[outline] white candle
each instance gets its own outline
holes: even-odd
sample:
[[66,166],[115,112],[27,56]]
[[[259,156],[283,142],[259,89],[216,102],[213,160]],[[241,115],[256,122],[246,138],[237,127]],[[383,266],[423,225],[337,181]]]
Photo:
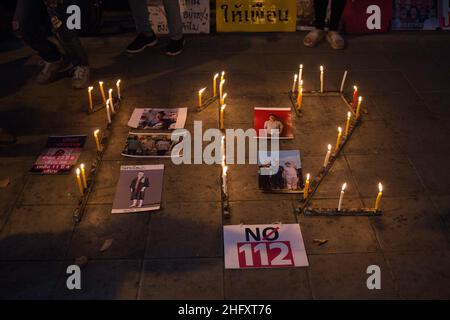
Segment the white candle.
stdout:
[[303,79],[303,65],[301,64],[299,69],[298,72],[298,81],[302,81]]
[[227,172],[228,168],[227,166],[223,166],[222,175],[222,185],[223,191],[226,196],[227,193]]
[[226,157],[225,152],[225,136],[222,136],[221,141],[221,154],[223,158],[223,166],[225,163],[225,155]]
[[343,77],[341,83],[340,91],[341,93],[343,92],[346,79],[347,74],[347,70],[346,69],[343,75]]
[[111,124],[111,118],[110,109],[110,105],[109,98],[106,102],[106,108],[107,116],[108,124]]
[[320,66],[320,92],[323,93],[324,79],[324,70],[323,66]]
[[294,74],[294,79],[292,87],[292,90],[291,90],[293,94],[295,91],[295,89],[298,75],[296,74]]
[[219,86],[219,98],[221,101],[223,94],[223,86],[225,82],[225,80],[221,80]]
[[341,211],[342,203],[345,192],[345,190],[347,185],[348,184],[344,183],[341,190],[338,206],[338,211]]
[[121,80],[119,80],[121,79],[117,80],[116,85],[118,98],[120,101],[121,97],[121,91],[120,86]]
[[331,153],[331,148],[332,148],[331,144],[328,144],[328,151],[327,151],[323,166],[323,167],[327,167]]
[[112,91],[114,90],[110,89],[109,89],[108,93],[109,97],[109,99],[108,99],[110,103],[111,110],[113,114],[115,113],[114,102],[113,103]]

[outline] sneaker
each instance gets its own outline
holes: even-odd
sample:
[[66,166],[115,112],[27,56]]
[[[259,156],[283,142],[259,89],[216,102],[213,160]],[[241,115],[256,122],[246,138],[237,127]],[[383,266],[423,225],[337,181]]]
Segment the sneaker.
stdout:
[[174,40],[170,39],[166,49],[166,55],[173,56],[175,56],[179,54],[183,51],[185,43],[185,38],[183,37],[179,40]]
[[314,47],[319,43],[321,42],[325,35],[325,31],[318,29],[313,29],[306,35],[303,42],[305,46],[310,47]]
[[38,74],[36,78],[37,83],[41,84],[45,84],[53,82],[64,76],[67,71],[73,66],[67,61],[63,59],[55,62],[47,62],[43,61],[42,68]]
[[338,32],[334,31],[329,31],[327,34],[326,38],[330,45],[333,49],[338,50],[344,49],[345,45],[345,41],[341,35]]
[[90,70],[89,66],[76,66],[74,69],[72,79],[72,87],[75,89],[82,89],[87,87],[90,80]]
[[147,47],[151,47],[155,46],[158,42],[158,40],[155,34],[149,37],[141,33],[140,33],[127,48],[126,51],[129,53],[138,53],[142,51]]

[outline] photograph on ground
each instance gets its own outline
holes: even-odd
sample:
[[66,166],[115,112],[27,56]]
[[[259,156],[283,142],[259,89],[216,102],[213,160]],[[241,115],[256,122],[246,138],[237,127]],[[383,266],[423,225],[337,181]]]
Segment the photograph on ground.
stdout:
[[[292,123],[292,114],[290,108],[254,108],[254,128],[259,139],[260,138],[266,138],[293,139],[294,137]],[[279,136],[275,135],[278,131]]]
[[[127,157],[144,158],[163,158],[172,157],[172,151],[175,146],[183,141],[183,136],[179,137],[173,142],[171,138],[173,133],[136,133],[130,132],[128,135],[125,146],[122,152],[122,155]],[[182,154],[177,153],[176,156],[182,156]]]
[[187,108],[177,108],[173,109],[163,108],[135,108],[128,123],[129,127],[138,129],[147,130],[173,130],[177,129],[184,128],[186,120],[187,114]]

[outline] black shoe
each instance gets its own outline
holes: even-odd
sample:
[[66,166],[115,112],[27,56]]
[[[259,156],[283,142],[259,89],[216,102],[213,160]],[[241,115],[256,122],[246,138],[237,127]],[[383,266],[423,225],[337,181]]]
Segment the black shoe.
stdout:
[[152,47],[156,45],[158,41],[154,33],[151,37],[143,35],[145,34],[140,33],[127,48],[126,51],[129,53],[137,53],[142,51],[147,47]]
[[174,40],[170,39],[166,49],[166,55],[173,56],[175,56],[179,54],[183,51],[185,43],[185,40],[183,36],[180,40]]

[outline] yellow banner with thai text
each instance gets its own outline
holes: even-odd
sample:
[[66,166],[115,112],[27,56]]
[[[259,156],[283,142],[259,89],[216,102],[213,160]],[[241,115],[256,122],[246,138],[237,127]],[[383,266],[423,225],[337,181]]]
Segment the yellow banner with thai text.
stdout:
[[297,7],[296,1],[290,0],[216,0],[216,26],[218,32],[294,32],[296,29],[296,23]]

